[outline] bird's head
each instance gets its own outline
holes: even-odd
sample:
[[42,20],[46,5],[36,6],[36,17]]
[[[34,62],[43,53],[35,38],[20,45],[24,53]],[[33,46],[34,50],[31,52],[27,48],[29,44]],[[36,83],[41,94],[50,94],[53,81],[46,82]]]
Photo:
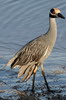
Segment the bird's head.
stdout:
[[61,13],[61,11],[57,8],[52,8],[50,11],[50,15],[49,13],[51,19],[52,18],[61,18],[65,19],[65,18]]

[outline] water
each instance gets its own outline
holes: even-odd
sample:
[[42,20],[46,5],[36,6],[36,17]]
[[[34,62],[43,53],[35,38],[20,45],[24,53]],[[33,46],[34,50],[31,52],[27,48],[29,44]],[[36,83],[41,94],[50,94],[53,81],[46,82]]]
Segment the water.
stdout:
[[[24,45],[29,41],[42,34],[46,32],[49,26],[49,24],[48,13],[51,8],[56,7],[61,9],[63,15],[66,17],[66,0],[45,0],[0,0],[0,67],[1,69],[11,57]],[[59,98],[64,99],[66,95],[66,20],[59,19],[57,20],[58,28],[58,35],[56,43],[54,48],[50,56],[45,63],[45,71],[47,78],[48,83],[51,89],[57,90],[55,94],[49,94],[45,92],[47,91],[41,74],[41,71],[38,70],[36,77],[36,82],[35,86],[36,90],[35,96],[37,95],[37,97],[41,100],[55,100],[58,98],[58,100],[60,100]],[[30,90],[31,88],[32,81],[32,77],[27,81],[29,82],[24,83],[19,79],[17,78],[17,74],[18,70],[16,69],[11,69],[7,67],[5,70],[1,71],[0,72],[0,97],[6,98],[10,97],[18,99],[20,93],[25,93],[24,90]],[[38,95],[39,93],[40,95],[39,97]],[[15,96],[16,94],[16,98]],[[30,95],[30,92],[29,93]]]

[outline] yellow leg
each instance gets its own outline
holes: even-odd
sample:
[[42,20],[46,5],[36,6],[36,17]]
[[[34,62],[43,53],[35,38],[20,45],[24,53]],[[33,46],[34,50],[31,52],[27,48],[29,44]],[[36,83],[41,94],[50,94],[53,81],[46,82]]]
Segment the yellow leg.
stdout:
[[37,67],[37,66],[36,66],[34,70],[34,72],[35,74],[38,68]]

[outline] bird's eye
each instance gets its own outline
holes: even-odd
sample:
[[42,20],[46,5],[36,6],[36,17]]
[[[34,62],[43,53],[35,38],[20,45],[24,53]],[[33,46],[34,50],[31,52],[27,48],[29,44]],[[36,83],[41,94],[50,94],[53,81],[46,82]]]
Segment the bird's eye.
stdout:
[[53,14],[55,14],[55,12],[53,8],[49,11]]

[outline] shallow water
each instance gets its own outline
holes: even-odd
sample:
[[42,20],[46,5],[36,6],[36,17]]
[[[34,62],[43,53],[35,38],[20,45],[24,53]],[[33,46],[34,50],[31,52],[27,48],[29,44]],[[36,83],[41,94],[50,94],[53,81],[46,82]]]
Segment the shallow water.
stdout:
[[[49,22],[48,15],[49,10],[53,7],[57,7],[61,9],[63,15],[66,17],[66,0],[45,0],[0,0],[0,68],[2,68],[11,57],[25,44],[29,41],[42,34],[46,32],[49,26]],[[18,70],[16,69],[11,69],[8,67],[4,70],[0,71],[0,97],[4,98],[8,98],[13,97],[10,99],[17,99],[19,98],[21,93],[25,93],[25,94],[34,96],[41,100],[57,100],[55,99],[61,100],[65,100],[66,96],[66,20],[58,19],[57,18],[58,30],[58,35],[56,44],[51,54],[51,55],[46,61],[44,67],[45,65],[45,71],[48,83],[51,89],[57,91],[53,94],[51,93],[49,94],[48,95],[47,90],[44,81],[42,77],[40,67],[39,69],[36,76],[35,90],[36,90],[35,94],[31,94],[30,90],[31,88],[32,81],[32,77],[25,83],[21,83],[23,82],[19,79],[17,77]],[[26,91],[26,92],[24,91],[25,89]]]

